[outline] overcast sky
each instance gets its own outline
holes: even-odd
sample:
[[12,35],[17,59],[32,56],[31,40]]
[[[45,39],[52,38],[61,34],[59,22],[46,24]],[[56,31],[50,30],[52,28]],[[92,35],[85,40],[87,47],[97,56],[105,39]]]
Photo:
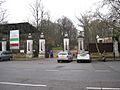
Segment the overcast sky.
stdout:
[[[47,11],[49,11],[51,18],[52,21],[56,21],[55,20],[62,17],[63,16],[65,16],[71,19],[75,25],[78,23],[76,17],[77,16],[79,16],[79,14],[84,12],[87,11],[91,10],[96,4],[96,2],[97,2],[101,0],[41,0],[43,1],[44,9]],[[8,15],[8,19],[9,23],[14,23],[25,22],[32,16],[30,8],[30,3],[31,5],[33,1],[36,1],[34,0],[6,0],[6,2],[4,4],[4,8],[8,9],[7,10]]]

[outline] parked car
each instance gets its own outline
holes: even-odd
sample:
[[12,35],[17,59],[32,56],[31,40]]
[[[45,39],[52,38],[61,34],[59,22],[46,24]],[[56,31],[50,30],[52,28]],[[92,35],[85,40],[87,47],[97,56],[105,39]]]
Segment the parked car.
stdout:
[[58,53],[58,58],[57,59],[58,63],[64,61],[71,62],[73,60],[73,56],[71,52],[66,51],[62,51]]
[[89,61],[87,62],[91,62],[90,55],[88,51],[82,51],[78,53],[77,56],[77,63],[84,62],[82,61],[86,62]]
[[8,60],[12,60],[13,56],[11,51],[0,51],[0,61]]

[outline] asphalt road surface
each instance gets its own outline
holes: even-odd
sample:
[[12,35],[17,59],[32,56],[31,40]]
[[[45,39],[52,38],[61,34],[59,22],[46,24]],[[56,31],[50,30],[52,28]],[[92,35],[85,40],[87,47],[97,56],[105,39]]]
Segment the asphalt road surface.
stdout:
[[68,63],[56,63],[58,62],[54,59],[48,59],[44,60],[28,61],[10,61],[0,62],[0,90],[120,90],[120,61],[115,61],[101,62],[83,63],[76,63],[75,61]]

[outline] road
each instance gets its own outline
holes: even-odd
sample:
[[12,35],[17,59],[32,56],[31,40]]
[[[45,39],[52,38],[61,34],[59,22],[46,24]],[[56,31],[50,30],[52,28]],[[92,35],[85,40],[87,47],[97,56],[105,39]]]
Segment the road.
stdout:
[[49,59],[45,60],[27,61],[14,61],[0,62],[0,90],[120,90],[120,61],[115,61],[101,62],[83,63],[77,63],[74,61],[70,63],[56,63],[58,62],[54,59]]

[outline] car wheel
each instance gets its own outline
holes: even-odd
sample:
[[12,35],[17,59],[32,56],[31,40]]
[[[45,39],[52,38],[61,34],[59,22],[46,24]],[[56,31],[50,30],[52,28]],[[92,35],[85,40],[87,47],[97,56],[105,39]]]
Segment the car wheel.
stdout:
[[89,64],[90,63],[93,61],[89,60]]
[[2,61],[1,57],[0,60],[1,61]]
[[80,63],[79,59],[78,61],[77,59],[77,63]]
[[8,60],[11,61],[13,59],[11,58]]
[[72,61],[68,60],[67,62],[70,63]]
[[60,60],[57,60],[58,63],[60,63]]

